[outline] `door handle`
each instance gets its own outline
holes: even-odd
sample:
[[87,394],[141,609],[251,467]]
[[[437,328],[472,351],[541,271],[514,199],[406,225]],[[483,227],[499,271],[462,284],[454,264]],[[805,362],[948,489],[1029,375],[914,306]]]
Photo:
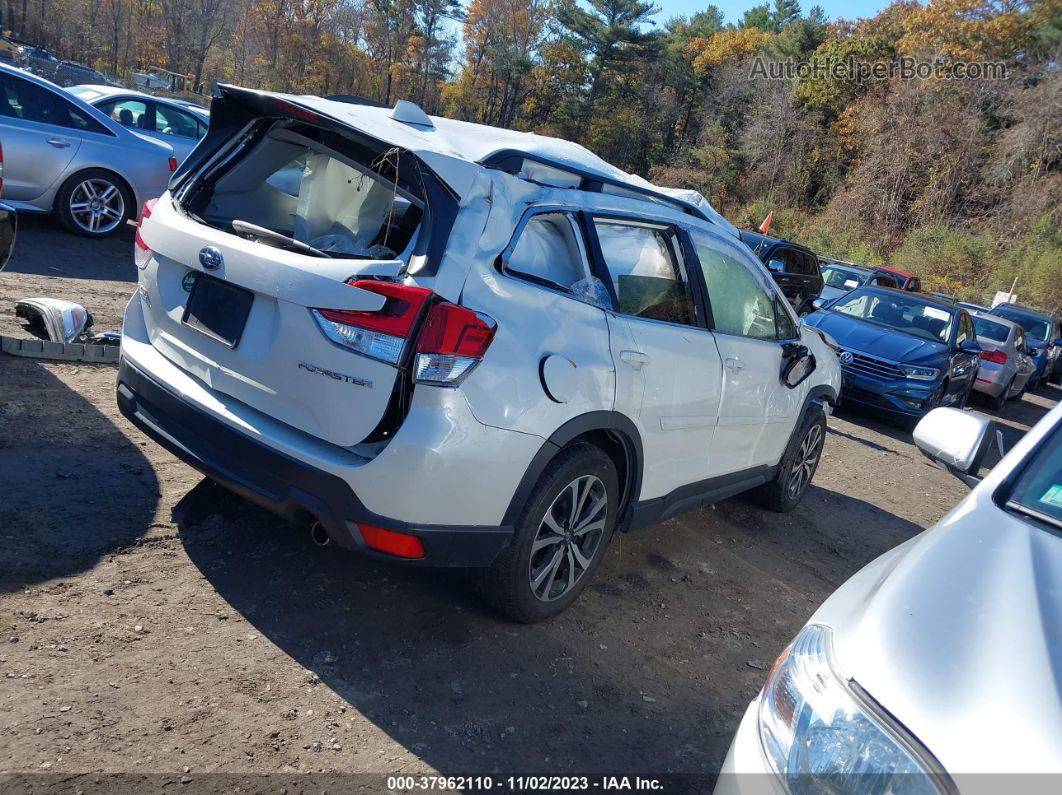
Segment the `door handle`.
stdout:
[[648,355],[639,351],[629,350],[624,350],[620,352],[620,359],[631,367],[636,370],[640,370],[644,364],[648,364],[651,360]]
[[737,372],[744,368],[744,362],[739,357],[727,357],[725,361],[725,366],[733,371]]
[[55,147],[60,148],[65,148],[70,146],[70,142],[62,139],[55,138],[47,139],[47,143]]

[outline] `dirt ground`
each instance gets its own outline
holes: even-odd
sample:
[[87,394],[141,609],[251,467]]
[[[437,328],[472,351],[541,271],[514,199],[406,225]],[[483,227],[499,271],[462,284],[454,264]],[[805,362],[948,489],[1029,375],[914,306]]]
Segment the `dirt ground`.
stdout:
[[[225,790],[213,774],[323,775],[408,773],[649,775],[667,777],[674,789],[702,791],[711,783],[747,703],[758,691],[773,660],[822,600],[861,566],[934,522],[967,492],[959,481],[925,462],[901,429],[844,410],[830,419],[825,454],[812,489],[796,513],[779,517],[737,498],[616,539],[592,586],[570,611],[552,622],[528,627],[504,623],[477,600],[462,572],[411,570],[312,545],[309,535],[216,489],[134,429],[118,414],[113,396],[115,367],[44,363],[0,356],[0,774],[55,774],[16,780],[38,791],[99,791],[118,781],[97,774],[124,773],[150,776],[142,792],[176,784],[183,793],[203,782]],[[0,277],[0,332],[23,334],[13,315],[14,300],[36,294],[75,299],[91,309],[98,330],[116,329],[135,280],[131,235],[100,243],[68,236],[46,219],[23,217],[15,257]],[[1050,386],[1004,410],[1009,437],[1019,436],[1061,396]],[[253,779],[242,791],[266,789],[279,779]],[[377,790],[382,778],[344,779]]]

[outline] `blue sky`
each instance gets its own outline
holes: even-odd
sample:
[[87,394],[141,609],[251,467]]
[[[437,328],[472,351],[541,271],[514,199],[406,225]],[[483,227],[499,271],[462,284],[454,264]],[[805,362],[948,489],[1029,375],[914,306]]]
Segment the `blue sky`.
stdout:
[[[887,0],[820,0],[816,3],[811,0],[801,0],[801,9],[805,14],[816,4],[822,7],[830,19],[841,18],[852,19],[872,16],[889,4]],[[674,16],[689,16],[707,7],[712,0],[656,0],[656,4],[662,9],[656,18],[660,24]],[[737,22],[748,8],[761,4],[765,0],[715,0],[714,4],[722,10],[727,22]]]

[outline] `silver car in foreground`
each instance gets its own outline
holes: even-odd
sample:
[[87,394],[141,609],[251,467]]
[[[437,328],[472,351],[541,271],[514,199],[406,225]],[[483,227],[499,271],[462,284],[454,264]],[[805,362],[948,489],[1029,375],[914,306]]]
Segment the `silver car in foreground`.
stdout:
[[1029,347],[1022,327],[1018,324],[987,312],[975,311],[971,313],[978,343],[982,349],[981,358],[973,389],[987,396],[995,410],[1000,410],[1008,399],[1023,394],[1035,370],[1035,364],[1029,353]]
[[988,416],[974,412],[942,407],[927,414],[914,431],[916,445],[975,489],[933,527],[887,553],[858,572],[825,601],[777,661],[760,695],[747,709],[725,761],[715,793],[847,792],[860,793],[1057,792],[1062,776],[1062,405],[1056,405],[978,485],[977,475],[995,433]]
[[53,213],[68,231],[90,237],[103,237],[118,231],[146,200],[162,194],[177,163],[171,147],[118,124],[78,98],[43,79],[18,69],[0,65],[0,143],[3,153],[3,202],[20,211]]
[[182,101],[167,99],[119,87],[103,85],[75,85],[66,90],[92,105],[113,120],[125,127],[137,130],[147,136],[163,142],[172,147],[179,165],[205,134],[209,125],[209,112],[206,108]]

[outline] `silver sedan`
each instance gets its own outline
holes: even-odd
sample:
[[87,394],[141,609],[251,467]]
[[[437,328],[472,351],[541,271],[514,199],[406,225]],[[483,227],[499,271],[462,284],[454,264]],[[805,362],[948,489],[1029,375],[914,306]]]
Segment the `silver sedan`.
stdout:
[[6,205],[23,212],[52,212],[68,231],[90,237],[103,237],[117,232],[147,199],[161,196],[176,165],[172,147],[116,123],[83,101],[47,81],[19,69],[0,65],[0,140],[3,168],[2,198]]
[[113,120],[126,127],[136,129],[147,136],[171,145],[179,164],[185,159],[198,142],[206,133],[209,123],[209,111],[203,107],[179,100],[163,98],[119,87],[103,85],[76,85],[66,90],[92,105]]
[[1007,400],[1023,393],[1035,369],[1035,363],[1028,353],[1029,347],[1022,327],[1018,324],[987,312],[971,311],[978,343],[982,349],[981,358],[973,389],[987,396],[995,410],[1001,409]]

